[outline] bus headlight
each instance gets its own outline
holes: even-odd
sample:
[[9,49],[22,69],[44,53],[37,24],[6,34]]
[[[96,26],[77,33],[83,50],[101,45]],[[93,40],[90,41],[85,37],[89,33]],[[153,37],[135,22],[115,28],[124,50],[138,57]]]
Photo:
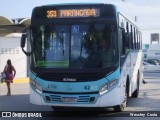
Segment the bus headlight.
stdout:
[[103,85],[102,86],[100,89],[99,94],[101,95],[105,93],[111,89],[111,87],[112,89],[115,84],[116,86],[116,84],[118,80],[119,79],[115,79],[111,81],[110,81]]
[[30,84],[32,88],[34,88],[37,92],[41,94],[42,92],[42,88],[39,84],[32,80],[30,80]]

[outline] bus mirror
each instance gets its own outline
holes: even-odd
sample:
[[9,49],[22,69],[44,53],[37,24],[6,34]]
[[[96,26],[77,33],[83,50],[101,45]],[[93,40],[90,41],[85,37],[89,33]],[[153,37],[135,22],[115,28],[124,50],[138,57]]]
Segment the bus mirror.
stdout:
[[26,39],[26,33],[23,33],[21,39],[21,48],[24,48],[25,47]]
[[[28,56],[30,56],[31,55],[33,51],[32,46],[31,47],[31,51],[29,52],[24,49],[26,43],[26,39],[30,41],[30,28],[28,27],[24,29],[22,33],[21,42],[20,44],[23,52]],[[28,51],[28,47],[27,45],[27,49]]]

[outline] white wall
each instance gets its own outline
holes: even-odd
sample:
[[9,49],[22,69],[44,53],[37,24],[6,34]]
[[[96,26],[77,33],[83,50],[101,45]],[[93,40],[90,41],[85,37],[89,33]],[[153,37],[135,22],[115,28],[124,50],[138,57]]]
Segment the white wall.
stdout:
[[2,72],[4,68],[4,67],[6,64],[7,59],[11,59],[12,63],[16,70],[17,71],[16,78],[27,77],[27,59],[25,55],[22,51],[20,45],[20,38],[21,40],[20,36],[18,37],[0,37],[0,72]]
[[160,45],[158,44],[148,44],[148,47],[145,47],[145,45],[143,45],[143,58],[146,54],[147,56],[148,57],[143,59],[145,59],[149,58],[147,59],[154,58],[159,59],[160,61]]

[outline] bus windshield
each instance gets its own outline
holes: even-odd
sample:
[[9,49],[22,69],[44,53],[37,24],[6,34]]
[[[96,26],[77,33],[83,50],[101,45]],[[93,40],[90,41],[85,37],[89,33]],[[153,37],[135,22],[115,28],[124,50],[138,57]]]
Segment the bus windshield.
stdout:
[[33,66],[35,67],[50,68],[106,68],[114,66],[118,61],[118,57],[116,35],[116,29],[115,25],[111,24],[103,23],[98,23],[90,22],[87,24],[61,24],[43,25],[41,24],[32,26],[32,35],[34,50],[32,57],[33,57]]

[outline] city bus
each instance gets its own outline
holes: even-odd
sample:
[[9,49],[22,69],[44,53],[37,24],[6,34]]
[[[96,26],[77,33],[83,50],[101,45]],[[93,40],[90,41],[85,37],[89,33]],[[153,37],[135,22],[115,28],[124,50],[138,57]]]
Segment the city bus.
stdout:
[[89,3],[81,4],[75,3],[77,4],[67,4],[45,5],[34,8],[31,17],[31,25],[23,30],[21,41],[21,47],[23,52],[28,56],[30,85],[30,102],[33,104],[50,106],[55,110],[62,110],[65,108],[106,108],[112,108],[116,111],[123,111],[127,104],[127,99],[130,97],[138,97],[140,84],[143,76],[142,71],[142,38],[140,29],[136,26],[134,21],[129,20],[115,5],[111,4],[98,3],[94,4]]

